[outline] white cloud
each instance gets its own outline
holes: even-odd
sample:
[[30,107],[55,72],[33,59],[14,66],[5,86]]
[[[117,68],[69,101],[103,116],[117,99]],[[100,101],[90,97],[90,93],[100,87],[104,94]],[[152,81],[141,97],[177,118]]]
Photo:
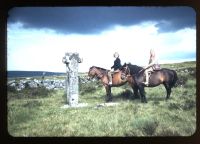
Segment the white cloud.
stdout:
[[196,52],[196,30],[189,28],[174,32],[166,33],[159,33],[155,23],[150,22],[126,27],[120,26],[116,26],[99,34],[84,35],[78,34],[70,34],[66,35],[57,33],[51,30],[24,29],[20,23],[16,25],[8,25],[8,70],[39,70],[59,72],[65,72],[65,67],[62,62],[62,58],[65,54],[65,52],[78,52],[83,59],[83,63],[79,64],[79,71],[88,71],[89,67],[94,65],[109,69],[113,64],[114,59],[112,54],[116,51],[119,52],[122,63],[129,62],[139,65],[144,65],[148,63],[149,49],[151,48],[155,48],[161,62],[171,62],[170,59],[166,59],[167,55],[175,54],[183,52]]

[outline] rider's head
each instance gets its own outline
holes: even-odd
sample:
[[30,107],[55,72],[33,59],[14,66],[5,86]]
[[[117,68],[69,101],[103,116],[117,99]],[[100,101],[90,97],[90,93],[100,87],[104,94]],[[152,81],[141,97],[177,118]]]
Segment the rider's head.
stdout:
[[113,56],[115,57],[113,58],[118,58],[119,56],[119,55],[116,51]]
[[155,56],[155,52],[153,48],[151,48],[150,51],[150,55]]

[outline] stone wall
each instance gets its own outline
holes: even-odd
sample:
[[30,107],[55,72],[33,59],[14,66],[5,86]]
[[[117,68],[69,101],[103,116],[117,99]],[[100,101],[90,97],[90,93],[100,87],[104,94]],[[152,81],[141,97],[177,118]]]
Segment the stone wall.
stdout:
[[[7,85],[7,86],[12,87],[19,91],[25,88],[36,88],[42,86],[43,86],[48,89],[55,89],[53,90],[61,89],[65,89],[65,85],[66,85],[65,79],[44,79],[46,80],[37,79],[25,78],[27,79],[15,80],[8,80]],[[87,76],[82,76],[80,77],[79,75],[78,80],[79,78],[79,83],[80,83],[84,84],[89,82],[89,79],[88,81]]]
[[17,90],[19,91],[25,88],[35,88],[43,86],[48,89],[64,89],[65,87],[65,80],[50,80],[52,79],[41,80],[35,79],[31,80],[27,79],[22,79],[24,80],[14,80],[8,81],[7,85],[11,87],[13,87]]

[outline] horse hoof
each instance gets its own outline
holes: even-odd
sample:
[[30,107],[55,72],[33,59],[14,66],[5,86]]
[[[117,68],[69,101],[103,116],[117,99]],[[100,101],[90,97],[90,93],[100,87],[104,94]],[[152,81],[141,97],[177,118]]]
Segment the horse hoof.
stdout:
[[106,102],[111,102],[113,100],[111,99],[107,99]]
[[133,99],[140,99],[140,96],[133,96]]
[[144,103],[148,103],[147,102],[146,100],[144,100],[140,102]]
[[168,99],[170,98],[165,98],[166,101],[170,100]]

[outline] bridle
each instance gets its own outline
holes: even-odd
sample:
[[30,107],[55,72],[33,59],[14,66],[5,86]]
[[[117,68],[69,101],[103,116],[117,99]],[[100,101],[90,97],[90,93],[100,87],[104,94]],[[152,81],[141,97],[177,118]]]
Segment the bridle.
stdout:
[[130,70],[128,66],[127,66],[123,68],[122,73],[122,77],[125,77],[123,79],[128,77],[129,75],[130,77]]

